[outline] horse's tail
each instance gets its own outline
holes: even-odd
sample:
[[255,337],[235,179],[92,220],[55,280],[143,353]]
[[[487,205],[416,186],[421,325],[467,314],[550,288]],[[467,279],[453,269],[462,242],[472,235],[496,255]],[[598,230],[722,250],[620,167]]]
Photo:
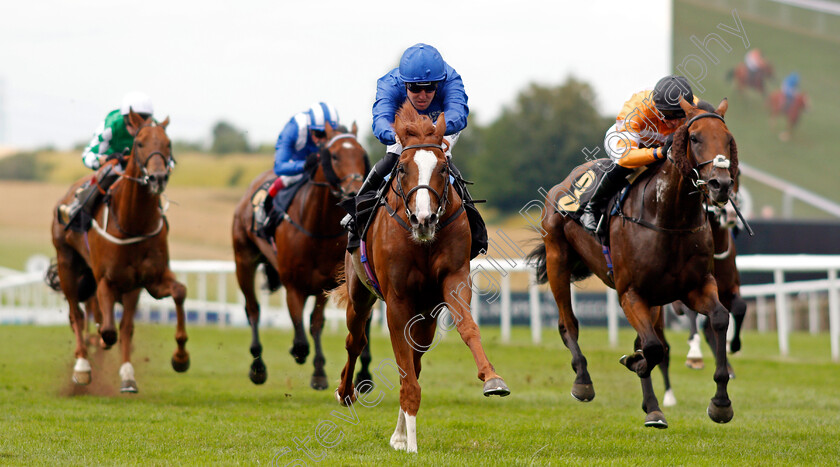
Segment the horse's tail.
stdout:
[[51,262],[48,268],[45,273],[44,281],[50,288],[57,292],[62,292],[58,272],[57,260],[54,258]]
[[343,263],[341,264],[336,275],[337,286],[328,292],[331,298],[337,306],[342,307],[346,306],[349,301],[349,293],[348,289],[345,285],[346,281],[346,271]]
[[534,266],[536,270],[536,279],[538,283],[543,284],[548,281],[546,265],[546,247],[544,243],[541,243],[526,256],[526,262]]
[[270,294],[278,290],[282,285],[278,272],[267,261],[263,267],[266,278],[266,285]]

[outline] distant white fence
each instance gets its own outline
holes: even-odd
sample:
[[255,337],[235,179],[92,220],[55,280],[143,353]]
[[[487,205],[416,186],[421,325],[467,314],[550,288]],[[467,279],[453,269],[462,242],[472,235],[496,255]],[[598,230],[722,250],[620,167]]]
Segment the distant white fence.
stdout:
[[[774,298],[780,355],[789,355],[788,337],[791,327],[789,297],[798,294],[810,294],[811,323],[816,312],[816,293],[826,293],[828,298],[831,357],[840,362],[840,282],[837,275],[840,270],[840,255],[752,255],[737,257],[739,271],[744,272],[768,272],[773,274],[773,283],[745,286],[740,290],[745,298],[757,300],[758,330],[766,332],[767,298]],[[247,320],[244,310],[244,299],[235,284],[233,261],[171,261],[171,268],[188,287],[189,295],[185,305],[190,323],[225,326],[247,326]],[[532,342],[539,343],[542,335],[541,296],[539,286],[533,282],[533,269],[520,258],[476,260],[472,262],[472,276],[481,293],[473,293],[470,309],[477,322],[481,322],[481,296],[500,300],[500,321],[502,342],[509,342],[511,333],[512,312],[511,295],[513,274],[524,275],[528,278],[529,314]],[[49,324],[68,323],[67,306],[62,296],[45,287],[42,272],[15,273],[5,270],[0,275],[0,324],[21,323]],[[270,297],[266,290],[260,288],[258,295],[261,305],[261,326],[291,328],[282,291]],[[158,301],[143,293],[137,316],[137,321],[170,322],[175,321],[174,308],[171,299]],[[607,324],[610,343],[617,346],[620,311],[616,293],[609,289],[606,293],[607,303]],[[325,311],[328,326],[338,330],[344,319],[344,310],[328,305]],[[785,273],[816,272],[826,274],[826,279],[807,281],[785,282]],[[373,318],[387,332],[383,305],[375,309]],[[308,314],[304,313],[305,324],[308,328]],[[573,304],[576,288],[572,287]]]

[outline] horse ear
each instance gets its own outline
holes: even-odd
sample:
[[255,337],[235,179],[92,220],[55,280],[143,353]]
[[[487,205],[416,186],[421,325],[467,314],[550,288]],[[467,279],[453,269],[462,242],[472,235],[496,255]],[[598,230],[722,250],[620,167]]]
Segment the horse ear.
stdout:
[[681,96],[680,96],[679,100],[679,104],[680,106],[686,114],[687,115],[696,111],[696,109],[693,104],[688,102]]
[[400,141],[406,141],[406,127],[399,113],[395,116],[395,120],[393,126],[394,130],[397,135],[397,139]]
[[132,108],[129,108],[128,121],[127,130],[131,136],[135,136],[139,129],[144,125],[145,121],[140,115],[134,112]]
[[435,124],[435,131],[434,135],[439,138],[442,139],[445,133],[446,129],[446,125],[444,115],[444,113],[441,113],[438,118]]
[[329,121],[325,121],[325,132],[328,139],[330,139],[334,136],[335,132],[335,130],[332,126]]
[[716,113],[722,117],[724,116],[728,108],[728,99],[724,98],[721,102],[717,108],[715,112]]
[[159,123],[158,125],[164,128],[165,130],[168,125],[169,125],[170,121],[169,117],[167,116],[164,120],[164,121]]
[[350,132],[355,136],[357,136],[357,133],[358,129],[356,121],[353,121]]

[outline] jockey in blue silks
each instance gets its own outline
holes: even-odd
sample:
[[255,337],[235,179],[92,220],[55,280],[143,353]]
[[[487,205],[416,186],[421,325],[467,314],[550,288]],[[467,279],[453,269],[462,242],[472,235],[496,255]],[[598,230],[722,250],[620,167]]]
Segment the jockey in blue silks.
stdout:
[[800,79],[798,72],[793,72],[786,76],[781,85],[782,90],[785,98],[784,110],[787,111],[789,108],[791,103],[798,92],[798,90]]
[[[461,76],[443,60],[438,50],[427,44],[418,43],[408,48],[401,57],[399,67],[392,70],[378,80],[376,98],[373,107],[373,135],[387,147],[385,157],[375,164],[359,191],[354,202],[341,204],[351,214],[343,221],[351,234],[347,250],[355,249],[358,245],[356,226],[362,230],[367,220],[366,216],[375,202],[377,193],[396,164],[402,151],[402,145],[397,140],[393,126],[397,110],[408,100],[420,114],[429,116],[434,123],[442,112],[445,118],[446,128],[444,139],[445,153],[448,159],[452,156],[451,151],[461,132],[467,125],[469,110]],[[456,180],[454,186],[465,203],[473,237],[471,257],[475,257],[479,252],[486,251],[487,241],[484,224],[464,184],[460,173],[450,161],[451,172]],[[358,211],[364,219],[357,222],[353,218]]]
[[284,127],[279,136],[275,148],[274,172],[278,177],[271,186],[265,199],[262,212],[258,211],[258,215],[254,222],[260,226],[264,226],[268,219],[274,197],[280,190],[297,182],[310,170],[318,164],[319,144],[327,142],[326,131],[326,121],[336,130],[339,125],[339,116],[337,111],[333,106],[320,102],[313,105],[308,110],[295,114]]

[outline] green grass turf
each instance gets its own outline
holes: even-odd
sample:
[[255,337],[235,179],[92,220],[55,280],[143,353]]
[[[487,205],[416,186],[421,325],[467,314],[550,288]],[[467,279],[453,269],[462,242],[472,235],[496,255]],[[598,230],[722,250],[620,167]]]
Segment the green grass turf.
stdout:
[[[497,328],[484,328],[484,344],[489,357],[514,392],[507,398],[484,398],[469,351],[456,335],[449,335],[423,359],[423,397],[418,419],[418,455],[394,451],[387,445],[398,415],[398,391],[376,380],[384,398],[376,407],[354,406],[359,419],[354,425],[337,417],[349,412],[336,404],[332,394],[344,361],[343,333],[327,332],[324,341],[330,390],[317,392],[308,387],[311,363],[298,367],[287,353],[292,333],[268,329],[261,333],[269,375],[266,385],[255,386],[247,379],[249,330],[189,327],[192,366],[186,374],[177,374],[169,367],[175,329],[161,325],[141,325],[135,332],[134,362],[140,394],[119,395],[119,349],[93,352],[94,383],[81,391],[71,383],[73,336],[67,327],[0,326],[0,463],[53,465],[152,464],[267,464],[284,448],[296,449],[295,440],[308,438],[314,455],[323,456],[320,465],[635,465],[801,465],[837,463],[840,446],[840,370],[829,358],[828,337],[796,334],[791,337],[792,357],[779,358],[774,334],[746,333],[743,352],[732,359],[738,376],[729,385],[736,417],[727,425],[714,424],[704,412],[715,389],[707,349],[706,370],[692,371],[681,365],[687,348],[684,333],[669,334],[675,350],[672,378],[679,405],[664,410],[671,427],[666,430],[644,429],[639,379],[618,364],[618,357],[631,346],[632,332],[622,329],[620,350],[609,348],[605,329],[583,328],[581,345],[587,356],[597,395],[591,403],[579,403],[569,395],[573,378],[569,355],[556,333],[545,331],[543,345],[531,346],[528,330],[515,328],[512,344],[501,345]],[[334,447],[324,448],[314,442],[317,426],[326,419],[335,422],[343,437]],[[373,331],[373,363],[394,357],[386,337],[377,328]],[[284,466],[304,454],[296,450],[273,460]],[[653,380],[660,398],[663,384],[657,371]],[[395,372],[386,369],[384,375],[394,380]]]

